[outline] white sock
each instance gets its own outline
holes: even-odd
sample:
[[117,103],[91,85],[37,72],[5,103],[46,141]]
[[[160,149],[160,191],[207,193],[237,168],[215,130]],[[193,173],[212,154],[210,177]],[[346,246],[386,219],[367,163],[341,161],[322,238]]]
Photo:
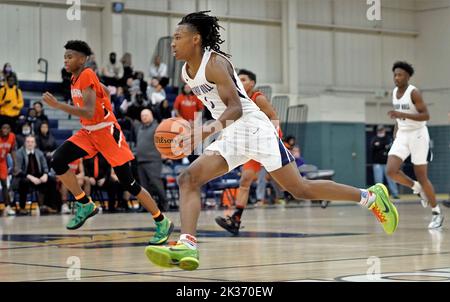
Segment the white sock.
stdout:
[[376,195],[373,193],[369,191],[364,189],[360,189],[361,193],[361,196],[360,205],[364,207],[369,208],[373,203],[376,199]]
[[419,182],[415,181],[414,182],[414,183],[412,187],[411,188],[413,191],[418,193],[419,192],[423,189],[422,188]]
[[432,213],[436,213],[441,214],[440,208],[439,205],[436,205],[436,206],[432,208]]
[[181,234],[178,242],[182,243],[183,244],[193,250],[197,249],[197,241],[196,237],[189,234]]

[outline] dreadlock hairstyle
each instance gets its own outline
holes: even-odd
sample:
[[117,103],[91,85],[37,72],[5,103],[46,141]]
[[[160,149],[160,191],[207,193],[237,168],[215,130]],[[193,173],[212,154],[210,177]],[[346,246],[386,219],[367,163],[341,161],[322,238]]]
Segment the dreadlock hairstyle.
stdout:
[[182,25],[187,24],[194,28],[201,36],[202,40],[202,47],[211,49],[229,58],[232,56],[220,50],[220,45],[225,41],[220,38],[219,28],[223,28],[218,23],[218,19],[217,17],[206,15],[211,11],[199,11],[201,12],[196,12],[186,15],[182,19],[177,25]]

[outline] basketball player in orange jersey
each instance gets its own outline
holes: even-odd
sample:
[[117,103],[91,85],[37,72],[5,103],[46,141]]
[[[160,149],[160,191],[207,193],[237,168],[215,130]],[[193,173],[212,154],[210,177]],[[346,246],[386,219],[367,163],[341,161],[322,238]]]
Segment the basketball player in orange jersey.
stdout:
[[[261,169],[261,164],[255,160],[250,160],[242,166],[242,172],[240,180],[240,184],[236,200],[236,211],[230,216],[222,217],[218,216],[215,220],[218,225],[233,234],[237,235],[239,232],[242,214],[248,203],[250,187],[253,182],[257,177]],[[238,73],[239,78],[242,83],[246,93],[250,98],[267,116],[271,120],[278,132],[279,137],[282,138],[281,128],[279,126],[279,119],[276,112],[266,97],[262,92],[255,90],[256,80],[256,75],[249,70],[241,69]]]
[[95,73],[89,68],[85,68],[86,59],[93,53],[85,41],[68,41],[65,47],[64,63],[67,71],[72,73],[71,84],[71,93],[74,106],[60,102],[48,92],[44,93],[43,100],[50,106],[79,117],[83,128],[62,144],[54,153],[51,164],[59,178],[62,182],[76,198],[76,214],[67,225],[67,229],[73,230],[81,227],[86,220],[98,213],[98,209],[92,201],[81,188],[74,173],[69,169],[69,164],[78,158],[87,157],[93,157],[98,151],[102,154],[113,168],[123,187],[137,198],[152,215],[156,225],[156,232],[148,244],[162,244],[167,240],[174,227],[172,222],[161,213],[151,195],[135,181],[131,171],[130,162],[134,157],[126,141],[119,125],[112,111],[112,107],[106,87],[100,83]]
[[177,266],[185,270],[195,270],[199,265],[199,255],[196,236],[197,223],[200,212],[200,189],[203,184],[228,172],[250,160],[259,161],[278,184],[296,198],[314,200],[341,200],[358,202],[365,208],[371,210],[381,224],[386,233],[391,234],[396,230],[398,223],[398,213],[389,198],[389,193],[384,185],[377,184],[367,189],[360,189],[326,180],[306,180],[301,177],[292,155],[283,145],[272,122],[247,95],[227,54],[220,50],[220,45],[224,41],[220,38],[218,19],[203,12],[196,12],[184,16],[176,28],[171,46],[176,59],[185,61],[182,71],[182,78],[210,111],[215,121],[201,129],[193,129],[191,136],[192,147],[196,147],[195,142],[196,131],[200,131],[202,139],[221,130],[221,136],[206,148],[205,152],[186,169],[182,172],[178,179],[180,195],[181,237],[175,246],[147,246],[145,252],[151,262],[162,267],[172,267]]
[[9,195],[7,183],[8,174],[7,157],[8,154],[11,154],[15,169],[16,161],[16,156],[15,149],[16,139],[15,134],[11,132],[11,128],[9,124],[4,124],[1,126],[0,139],[0,180],[2,188],[3,201],[5,206],[6,206],[5,211],[10,215],[14,215],[15,213],[11,208]]

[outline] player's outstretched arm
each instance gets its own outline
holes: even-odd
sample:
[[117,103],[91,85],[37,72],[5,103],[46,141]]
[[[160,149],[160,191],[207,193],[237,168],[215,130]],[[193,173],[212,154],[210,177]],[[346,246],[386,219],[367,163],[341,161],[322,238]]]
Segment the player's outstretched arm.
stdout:
[[43,94],[43,98],[44,102],[48,104],[49,106],[54,108],[59,109],[65,112],[82,118],[89,119],[93,118],[95,110],[96,94],[92,88],[88,87],[82,91],[83,99],[83,107],[78,107],[66,104],[67,103],[59,102],[51,93],[47,92]]

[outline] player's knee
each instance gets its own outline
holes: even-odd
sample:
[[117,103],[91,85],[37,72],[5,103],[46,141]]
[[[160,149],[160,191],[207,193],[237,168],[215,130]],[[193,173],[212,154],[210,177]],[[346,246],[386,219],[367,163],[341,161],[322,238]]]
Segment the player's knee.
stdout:
[[395,178],[398,172],[396,169],[388,166],[387,168],[386,166],[386,172],[387,176],[393,179],[394,178]]
[[192,187],[199,187],[202,185],[199,181],[198,177],[197,177],[188,169],[186,169],[178,176],[177,181],[180,187],[187,187],[185,186]]
[[314,199],[314,196],[310,187],[310,181],[308,180],[303,180],[301,184],[289,189],[288,191],[293,195],[295,199],[305,199],[310,200]]
[[121,166],[114,167],[114,170],[118,178],[120,183],[126,191],[130,192],[132,195],[136,196],[141,192],[142,188],[138,182],[133,177],[129,163],[127,163]]
[[61,175],[65,173],[69,170],[69,168],[68,164],[69,164],[65,158],[64,154],[63,154],[57,150],[53,155],[51,160],[50,165],[53,169],[55,171],[56,175]]

